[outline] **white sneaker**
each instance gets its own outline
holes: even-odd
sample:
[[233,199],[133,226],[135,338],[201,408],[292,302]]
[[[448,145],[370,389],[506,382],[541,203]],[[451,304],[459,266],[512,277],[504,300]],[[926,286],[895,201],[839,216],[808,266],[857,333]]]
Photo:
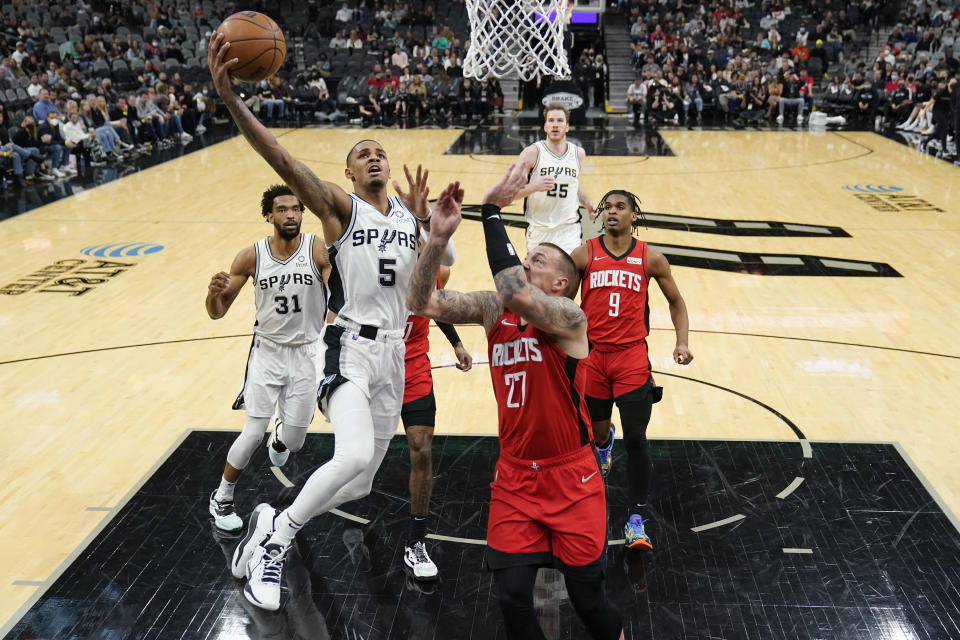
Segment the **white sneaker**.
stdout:
[[193,139],[193,137],[189,134],[185,132],[181,134],[180,139],[180,143],[185,146],[189,144]]
[[935,131],[935,127],[931,124],[919,132],[923,135],[930,135],[934,133]]
[[241,579],[246,575],[246,568],[249,561],[259,544],[266,541],[273,532],[276,510],[267,503],[262,503],[256,506],[249,520],[247,533],[237,546],[232,559],[231,568],[232,575],[236,578]]
[[247,571],[248,581],[244,589],[244,595],[249,602],[260,608],[272,611],[278,610],[280,605],[281,585],[283,568],[289,548],[274,543],[263,545],[258,545],[253,555],[247,563]]
[[285,465],[289,458],[290,452],[279,437],[278,434],[282,426],[282,418],[279,414],[275,414],[274,419],[274,428],[270,435],[267,445],[268,455],[272,465],[277,467],[281,467]]
[[232,499],[220,501],[216,499],[216,490],[210,495],[209,506],[209,512],[213,517],[216,528],[222,531],[229,532],[239,531],[243,525],[242,520],[236,512]]
[[777,124],[781,124],[783,123],[784,119],[783,115],[778,115],[776,119]]
[[207,130],[205,126],[203,125],[197,125],[195,128],[195,133],[198,134],[203,134]]
[[803,116],[802,114],[798,114],[796,122],[799,125],[803,123]]
[[419,540],[411,546],[405,546],[404,560],[405,564],[412,570],[414,577],[418,579],[429,580],[436,579],[438,573],[438,569],[430,557],[422,540]]
[[62,171],[58,168],[53,168],[52,170],[55,175],[59,178],[63,178],[67,177],[68,174]]

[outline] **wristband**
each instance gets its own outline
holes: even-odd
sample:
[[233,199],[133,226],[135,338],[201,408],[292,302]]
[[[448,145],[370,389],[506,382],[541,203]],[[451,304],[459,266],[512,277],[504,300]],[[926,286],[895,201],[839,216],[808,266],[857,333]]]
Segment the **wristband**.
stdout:
[[504,270],[522,264],[515,250],[508,237],[500,215],[500,208],[492,204],[483,204],[481,208],[481,216],[485,237],[487,258],[493,276]]
[[455,328],[452,324],[437,321],[436,325],[443,333],[448,340],[451,346],[455,347],[461,340]]

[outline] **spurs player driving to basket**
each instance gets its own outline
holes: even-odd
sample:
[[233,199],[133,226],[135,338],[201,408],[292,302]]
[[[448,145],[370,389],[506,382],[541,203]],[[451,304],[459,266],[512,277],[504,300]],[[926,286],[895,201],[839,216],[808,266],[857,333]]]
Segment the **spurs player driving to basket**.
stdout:
[[563,572],[569,597],[592,639],[612,640],[623,636],[620,615],[606,598],[603,583],[603,557],[606,546],[606,512],[604,486],[595,455],[583,393],[584,383],[581,362],[589,353],[585,315],[572,299],[579,284],[575,266],[565,251],[549,242],[533,248],[521,264],[508,238],[498,211],[513,199],[527,181],[527,168],[521,165],[512,168],[483,198],[482,217],[488,260],[497,291],[459,292],[436,288],[436,274],[445,245],[459,223],[463,192],[457,183],[446,188],[435,205],[430,237],[420,256],[407,293],[407,304],[414,313],[447,322],[481,324],[487,332],[490,370],[498,406],[498,427],[501,451],[493,476],[487,534],[487,563],[493,573],[509,639],[544,639],[533,605],[533,590],[539,567],[552,566]]
[[627,456],[630,506],[624,530],[627,548],[653,548],[641,514],[646,505],[652,469],[646,434],[653,404],[661,399],[662,389],[656,386],[651,375],[646,340],[649,330],[649,280],[654,278],[667,300],[676,335],[673,360],[686,366],[694,359],[688,344],[688,317],[686,307],[664,255],[632,236],[640,211],[637,198],[626,190],[612,190],[603,197],[599,209],[605,232],[577,249],[571,256],[581,275],[581,306],[587,317],[591,353],[585,362],[587,374],[586,397],[604,476],[608,473],[611,464],[614,428],[610,423],[613,403],[618,404]]
[[401,197],[389,197],[386,190],[391,171],[384,148],[374,140],[361,140],[348,151],[344,176],[353,183],[354,193],[349,194],[335,184],[322,180],[281,146],[233,91],[228,71],[237,64],[222,33],[216,32],[209,43],[208,62],[217,91],[244,137],[290,187],[304,205],[320,219],[331,265],[329,306],[338,318],[324,329],[324,377],[319,390],[319,404],[334,428],[335,444],[333,458],[314,471],[289,507],[279,513],[267,504],[258,505],[250,519],[247,533],[234,555],[232,570],[236,577],[249,577],[243,593],[256,606],[272,610],[279,609],[283,563],[295,535],[310,519],[343,503],[366,496],[398,423],[403,393],[404,367],[403,330],[408,313],[405,304],[405,290],[417,257],[419,229],[416,217],[427,219],[427,174],[418,168],[416,178],[406,171],[410,192],[404,193],[393,183]]
[[220,486],[211,496],[209,509],[217,528],[226,531],[240,530],[243,524],[233,504],[235,484],[266,432],[269,420],[278,401],[283,409],[285,456],[300,449],[315,411],[315,395],[318,382],[314,361],[317,355],[318,339],[324,322],[328,295],[324,280],[329,271],[327,253],[319,239],[300,232],[303,206],[287,185],[273,185],[262,194],[261,213],[274,228],[274,234],[240,251],[232,263],[229,274],[221,272],[212,276],[205,305],[209,316],[217,320],[225,315],[248,279],[253,278],[256,313],[256,321],[243,387],[232,408],[247,411],[243,430],[229,449]]
[[569,253],[581,245],[582,239],[579,209],[580,203],[591,212],[595,210],[580,182],[580,175],[586,162],[586,154],[583,148],[567,140],[569,129],[569,111],[563,104],[551,103],[546,106],[544,112],[544,130],[548,139],[527,146],[518,157],[517,164],[531,167],[528,182],[516,197],[524,197],[524,215],[528,223],[526,238],[527,251],[542,243],[549,242],[557,245]]

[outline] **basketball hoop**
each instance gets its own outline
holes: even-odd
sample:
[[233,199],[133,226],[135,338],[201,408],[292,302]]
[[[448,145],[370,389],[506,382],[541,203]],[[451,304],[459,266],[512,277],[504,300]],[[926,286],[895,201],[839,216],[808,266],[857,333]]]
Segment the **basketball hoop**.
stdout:
[[464,76],[479,79],[495,77],[500,79],[515,71],[523,81],[528,81],[537,76],[550,76],[567,77],[571,75],[566,53],[563,48],[564,27],[568,21],[569,9],[566,0],[466,0],[471,30],[470,43],[463,66]]

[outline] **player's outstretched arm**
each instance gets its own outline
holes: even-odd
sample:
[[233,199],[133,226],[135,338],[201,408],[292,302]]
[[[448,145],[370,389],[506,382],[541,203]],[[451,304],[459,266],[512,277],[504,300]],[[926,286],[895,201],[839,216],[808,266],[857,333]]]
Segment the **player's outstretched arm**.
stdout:
[[251,246],[242,250],[235,258],[231,266],[229,274],[222,272],[215,274],[211,279],[205,304],[208,315],[213,319],[219,319],[225,315],[249,277],[254,274],[256,259],[255,247]]
[[488,331],[502,312],[502,307],[496,293],[487,291],[466,293],[436,288],[436,276],[449,239],[460,223],[460,207],[463,197],[463,192],[458,183],[451,183],[441,194],[435,206],[431,223],[431,233],[420,254],[407,289],[406,305],[413,313],[447,323],[469,323],[483,325]]
[[223,34],[218,31],[212,35],[208,48],[208,64],[215,87],[241,132],[250,144],[268,163],[306,206],[321,219],[326,243],[331,244],[340,238],[348,222],[352,209],[350,197],[336,184],[321,180],[303,163],[295,159],[257,119],[232,88],[229,70],[237,64],[238,59],[229,57],[230,43],[225,41]]
[[[481,212],[488,260],[502,304],[538,328],[554,336],[559,346],[572,357],[583,358],[589,354],[586,333],[586,316],[580,307],[566,296],[551,296],[529,283],[523,266],[507,236],[500,214],[500,208],[511,201],[524,184],[527,170],[525,165],[511,165],[504,176],[484,196]],[[532,260],[547,260],[547,255],[538,253]]]
[[689,319],[685,303],[672,276],[669,263],[666,258],[661,252],[648,247],[647,262],[648,274],[655,279],[668,302],[672,321],[676,332],[676,344],[673,354],[674,361],[683,365],[689,364],[693,359],[693,355],[688,346]]

